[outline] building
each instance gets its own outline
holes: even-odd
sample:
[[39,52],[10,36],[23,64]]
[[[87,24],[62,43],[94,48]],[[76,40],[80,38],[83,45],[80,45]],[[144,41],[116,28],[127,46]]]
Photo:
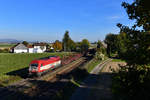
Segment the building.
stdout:
[[45,43],[37,43],[33,44],[33,52],[31,53],[42,53],[46,51],[47,44]]
[[42,53],[46,51],[47,44],[45,43],[35,43],[32,45],[25,46],[24,44],[20,43],[18,43],[18,44],[11,48],[11,52],[14,53]]
[[18,44],[11,48],[11,52],[16,53],[27,53],[28,52],[28,48],[23,44],[22,43],[18,43]]

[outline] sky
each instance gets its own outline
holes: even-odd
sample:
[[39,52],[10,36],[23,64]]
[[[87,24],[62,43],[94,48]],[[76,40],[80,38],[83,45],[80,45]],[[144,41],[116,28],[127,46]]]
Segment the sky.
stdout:
[[129,25],[129,26],[133,24],[133,23],[134,22],[129,20],[125,10],[121,5],[122,1],[129,2],[129,3],[133,0],[0,0],[0,39],[13,39],[31,41],[38,41],[53,42],[56,40],[62,40],[64,34],[67,29],[69,32],[70,37],[75,41],[80,41],[85,38],[92,42],[99,40],[104,40],[107,33],[115,33],[116,35],[119,31],[119,29],[116,25],[117,23],[121,23],[125,25]]

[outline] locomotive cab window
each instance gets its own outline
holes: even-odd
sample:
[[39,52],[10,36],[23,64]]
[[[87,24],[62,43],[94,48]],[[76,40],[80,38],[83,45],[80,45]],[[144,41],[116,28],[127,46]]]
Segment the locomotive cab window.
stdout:
[[38,64],[34,63],[36,64],[32,64],[29,66],[34,67],[38,67]]

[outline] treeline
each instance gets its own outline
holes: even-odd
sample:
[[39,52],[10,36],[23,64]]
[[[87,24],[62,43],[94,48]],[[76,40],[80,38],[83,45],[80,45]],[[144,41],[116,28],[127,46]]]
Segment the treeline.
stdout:
[[125,26],[121,24],[117,24],[117,25],[120,29],[120,33],[118,34],[109,34],[106,36],[105,43],[106,41],[108,47],[107,52],[110,57],[113,54],[117,54],[119,58],[123,59],[127,62],[127,66],[123,67],[119,67],[121,68],[118,73],[114,76],[113,81],[113,89],[114,93],[116,93],[121,100],[150,100],[150,94],[149,96],[150,86],[150,19],[149,14],[150,16],[150,9],[148,0],[134,0],[134,2],[130,4],[125,2],[122,3],[122,5],[125,9],[129,17],[129,19],[134,20],[136,21],[134,25],[131,27]]
[[54,48],[54,51],[61,51],[70,52],[74,51],[83,52],[81,53],[86,52],[87,52],[88,48],[90,47],[90,43],[87,39],[83,39],[81,42],[77,42],[73,41],[69,35],[69,31],[66,31],[62,40],[62,42],[57,40],[55,41],[52,47]]

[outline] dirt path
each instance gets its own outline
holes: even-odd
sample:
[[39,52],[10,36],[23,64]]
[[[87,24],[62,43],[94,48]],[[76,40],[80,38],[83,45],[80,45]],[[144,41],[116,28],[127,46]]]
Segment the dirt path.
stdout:
[[[118,64],[124,65],[124,63],[116,62],[111,62],[107,64],[105,64],[107,65],[103,67],[100,74],[98,73],[88,75],[90,76],[85,80],[84,85],[83,85],[77,89],[73,95],[72,95],[70,100],[110,100],[114,99],[112,97],[111,87],[112,81],[112,72],[110,68],[115,69],[115,71],[118,67]],[[98,66],[101,67],[103,66]],[[111,66],[111,68],[110,67]]]

